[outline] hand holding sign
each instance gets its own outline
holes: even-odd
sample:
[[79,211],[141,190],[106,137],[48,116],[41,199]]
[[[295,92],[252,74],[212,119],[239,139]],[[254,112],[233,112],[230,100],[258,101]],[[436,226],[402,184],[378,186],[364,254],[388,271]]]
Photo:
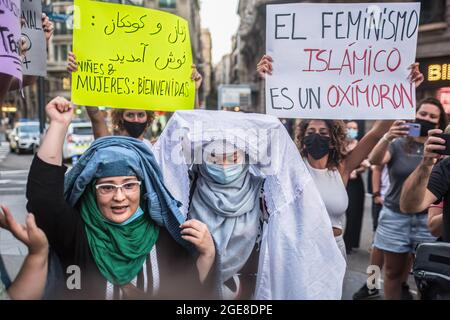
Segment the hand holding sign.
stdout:
[[191,79],[195,81],[195,87],[197,91],[200,88],[203,78],[201,74],[198,71],[195,64],[193,64],[192,67],[192,75]]
[[54,30],[54,26],[45,13],[42,13],[42,24],[47,44],[50,39],[52,35]]
[[265,78],[266,74],[272,75],[273,68],[272,64],[273,60],[271,56],[267,55],[264,55],[261,59],[259,63],[257,64],[257,68],[256,70],[260,77],[264,79]]
[[420,85],[424,80],[424,75],[420,72],[419,67],[419,63],[416,62],[409,66],[408,69],[412,71],[408,77],[408,80],[415,83],[415,86],[416,88],[420,86]]

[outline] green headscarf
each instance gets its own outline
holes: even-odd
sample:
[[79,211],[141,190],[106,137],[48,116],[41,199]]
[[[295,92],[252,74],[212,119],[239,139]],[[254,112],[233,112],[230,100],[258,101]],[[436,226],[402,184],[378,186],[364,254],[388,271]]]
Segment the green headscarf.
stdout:
[[140,271],[147,256],[156,242],[159,234],[159,227],[151,220],[147,214],[142,215],[126,225],[119,225],[108,223],[101,213],[97,205],[95,193],[94,184],[92,183],[85,190],[81,203],[81,216],[85,223],[85,228],[89,245],[96,264],[103,276],[113,284],[121,285],[128,284]]

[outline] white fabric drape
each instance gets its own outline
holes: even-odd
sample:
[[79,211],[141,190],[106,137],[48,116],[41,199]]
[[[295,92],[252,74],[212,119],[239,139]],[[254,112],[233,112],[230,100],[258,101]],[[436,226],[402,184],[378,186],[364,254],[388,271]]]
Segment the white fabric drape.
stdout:
[[264,194],[270,216],[268,223],[264,226],[260,252],[255,299],[341,299],[343,281],[346,265],[334,239],[330,220],[320,195],[293,141],[280,121],[273,116],[258,114],[249,114],[221,111],[193,110],[195,111],[177,111],[171,118],[159,139],[153,147],[153,151],[163,173],[165,184],[174,197],[183,203],[182,212],[186,215],[189,205],[189,186],[188,167],[192,161],[200,161],[203,142],[219,139],[227,139],[249,154],[252,173],[265,178]]

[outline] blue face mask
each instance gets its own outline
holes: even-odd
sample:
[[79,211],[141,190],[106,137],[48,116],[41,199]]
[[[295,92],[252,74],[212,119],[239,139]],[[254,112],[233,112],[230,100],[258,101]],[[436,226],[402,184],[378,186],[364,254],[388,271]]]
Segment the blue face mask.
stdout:
[[206,169],[210,177],[216,182],[220,184],[227,184],[237,179],[241,174],[243,170],[243,164],[237,164],[224,166],[215,164],[206,164]]
[[143,215],[144,213],[144,211],[139,207],[138,207],[135,213],[132,215],[125,221],[121,223],[116,223],[105,219],[105,221],[111,224],[116,225],[123,226],[128,224],[132,222]]
[[347,135],[348,139],[352,139],[352,140],[357,138],[358,134],[358,130],[352,128],[348,128],[350,129],[347,129]]

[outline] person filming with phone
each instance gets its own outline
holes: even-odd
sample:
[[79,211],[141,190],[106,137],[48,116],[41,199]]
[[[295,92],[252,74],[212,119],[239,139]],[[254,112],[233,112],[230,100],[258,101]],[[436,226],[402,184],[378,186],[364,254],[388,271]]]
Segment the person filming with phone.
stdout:
[[442,105],[437,99],[427,98],[419,103],[416,112],[416,119],[414,123],[407,123],[401,120],[394,122],[391,128],[382,138],[369,156],[369,161],[374,165],[387,165],[391,184],[387,192],[380,215],[373,245],[383,251],[385,264],[385,277],[384,290],[386,299],[404,299],[410,296],[406,282],[411,266],[413,253],[417,244],[424,242],[433,242],[436,238],[432,236],[427,227],[427,210],[428,206],[404,208],[404,213],[400,209],[400,195],[402,186],[410,174],[423,162],[424,144],[427,139],[428,133],[438,129],[445,129],[447,122],[447,116]]
[[450,243],[450,157],[444,157],[450,154],[450,133],[443,134],[442,129],[433,129],[428,132],[428,137],[424,145],[424,152],[423,159],[418,166],[406,180],[403,186],[400,199],[400,208],[402,212],[415,212],[424,210],[433,204],[443,200],[443,220],[441,237],[442,241]]

